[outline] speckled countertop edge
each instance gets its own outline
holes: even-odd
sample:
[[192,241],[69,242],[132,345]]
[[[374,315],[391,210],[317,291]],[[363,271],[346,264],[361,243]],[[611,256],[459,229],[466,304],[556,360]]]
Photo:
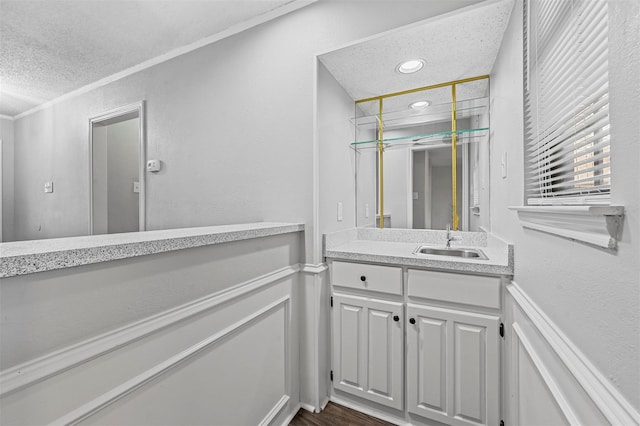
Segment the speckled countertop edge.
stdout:
[[3,278],[108,261],[203,246],[296,232],[304,231],[304,223],[278,223],[262,222],[258,223],[188,228],[104,235],[52,239],[4,243],[0,244],[0,278]]
[[376,230],[368,230],[356,233],[356,238],[347,238],[355,235],[350,230],[325,236],[326,249],[324,253],[325,257],[334,260],[340,260],[379,263],[451,271],[504,276],[512,276],[514,268],[513,246],[506,243],[501,240],[490,235],[483,237],[475,233],[453,233],[459,235],[461,240],[452,242],[452,247],[459,246],[479,248],[488,256],[489,260],[444,258],[436,256],[418,255],[412,253],[420,242],[424,244],[438,244],[444,235],[444,231],[417,231],[412,236],[412,230],[397,230],[390,229],[375,236]]

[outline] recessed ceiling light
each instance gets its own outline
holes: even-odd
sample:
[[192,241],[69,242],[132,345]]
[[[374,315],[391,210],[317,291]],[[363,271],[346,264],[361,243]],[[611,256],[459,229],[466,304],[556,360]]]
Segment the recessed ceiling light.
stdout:
[[416,59],[403,62],[396,67],[397,71],[404,74],[414,73],[422,69],[425,64],[425,61],[421,59]]
[[409,107],[413,109],[421,109],[426,107],[430,105],[431,103],[432,102],[425,100],[421,100],[423,101],[417,101],[410,104]]

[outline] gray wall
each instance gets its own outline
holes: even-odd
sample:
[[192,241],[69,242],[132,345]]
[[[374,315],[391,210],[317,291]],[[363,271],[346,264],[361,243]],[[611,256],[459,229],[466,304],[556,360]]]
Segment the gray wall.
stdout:
[[[160,159],[166,164],[162,172],[147,176],[146,220],[148,229],[158,229],[267,220],[306,222],[310,230],[313,220],[313,175],[314,59],[316,54],[334,49],[352,41],[475,3],[477,0],[441,1],[365,2],[319,2],[277,19],[168,61],[16,121],[16,186],[21,197],[16,197],[16,240],[85,234],[88,227],[89,203],[87,152],[88,118],[104,111],[144,99],[146,103],[147,157]],[[56,192],[46,199],[39,189],[45,180],[55,180]],[[306,251],[310,257],[312,242],[309,238]]]
[[[568,337],[631,403],[637,410],[640,406],[640,336],[637,329],[640,322],[640,192],[637,187],[640,180],[640,146],[637,142],[640,131],[637,113],[640,109],[640,52],[637,48],[640,43],[640,6],[637,1],[609,1],[609,57],[612,187],[612,205],[625,205],[624,227],[617,252],[606,251],[559,237],[522,228],[514,211],[509,210],[508,206],[522,205],[524,199],[522,77],[522,0],[517,0],[491,79],[492,110],[491,115],[492,143],[491,150],[491,230],[515,245],[515,281]],[[503,151],[508,153],[508,174],[506,180],[500,177],[500,162]]]
[[0,241],[11,241],[14,237],[14,141],[14,128],[13,121],[5,118],[0,118],[0,138],[2,141],[2,201],[1,205],[2,211],[2,222],[0,226],[2,229]]

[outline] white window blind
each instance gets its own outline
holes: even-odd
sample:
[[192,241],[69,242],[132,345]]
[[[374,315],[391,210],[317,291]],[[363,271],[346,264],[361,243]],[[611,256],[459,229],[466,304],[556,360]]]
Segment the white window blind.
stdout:
[[608,72],[608,21],[606,0],[526,0],[524,13],[525,127],[525,165],[526,169],[525,190],[528,204],[591,204],[608,203],[611,184],[610,178]]

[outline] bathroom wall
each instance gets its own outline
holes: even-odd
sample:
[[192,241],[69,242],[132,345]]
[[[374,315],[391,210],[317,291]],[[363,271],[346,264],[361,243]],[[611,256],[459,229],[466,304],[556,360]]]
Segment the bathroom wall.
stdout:
[[[16,240],[83,234],[88,226],[88,187],[87,150],[88,118],[106,110],[141,100],[146,100],[147,157],[163,160],[165,169],[147,179],[147,229],[157,229],[266,220],[303,221],[311,228],[313,217],[313,126],[315,54],[333,49],[352,41],[475,3],[477,0],[441,1],[366,2],[342,2],[322,1],[61,103],[16,120],[16,201]],[[39,190],[45,180],[53,180],[57,190],[46,199]],[[306,248],[309,257],[312,245],[310,238]]]
[[[623,0],[609,1],[610,54],[609,59],[612,170],[612,205],[625,205],[624,225],[618,251],[606,251],[556,236],[521,228],[516,212],[507,209],[523,203],[522,35],[522,1],[518,0],[491,78],[492,109],[491,114],[492,139],[491,154],[491,225],[494,232],[515,244],[515,282],[551,321],[601,374],[609,384],[620,392],[636,409],[640,408],[640,336],[638,328],[640,321],[640,193],[638,189],[640,150],[637,140],[640,130],[636,112],[640,110],[639,37],[640,8],[637,2]],[[500,157],[506,152],[508,159],[507,178],[500,177]]]
[[0,138],[2,141],[2,181],[2,211],[0,227],[2,229],[0,241],[9,241],[13,240],[14,212],[14,142],[14,130],[13,121],[5,118],[0,118]]
[[[355,195],[355,152],[349,145],[353,138],[353,126],[349,119],[354,113],[354,102],[325,67],[318,61],[318,96],[317,106],[318,128],[318,163],[323,167],[319,167],[319,225],[322,233],[328,233],[356,226]],[[343,218],[340,222],[337,217],[337,204],[342,202]],[[375,205],[372,209],[375,215]]]

